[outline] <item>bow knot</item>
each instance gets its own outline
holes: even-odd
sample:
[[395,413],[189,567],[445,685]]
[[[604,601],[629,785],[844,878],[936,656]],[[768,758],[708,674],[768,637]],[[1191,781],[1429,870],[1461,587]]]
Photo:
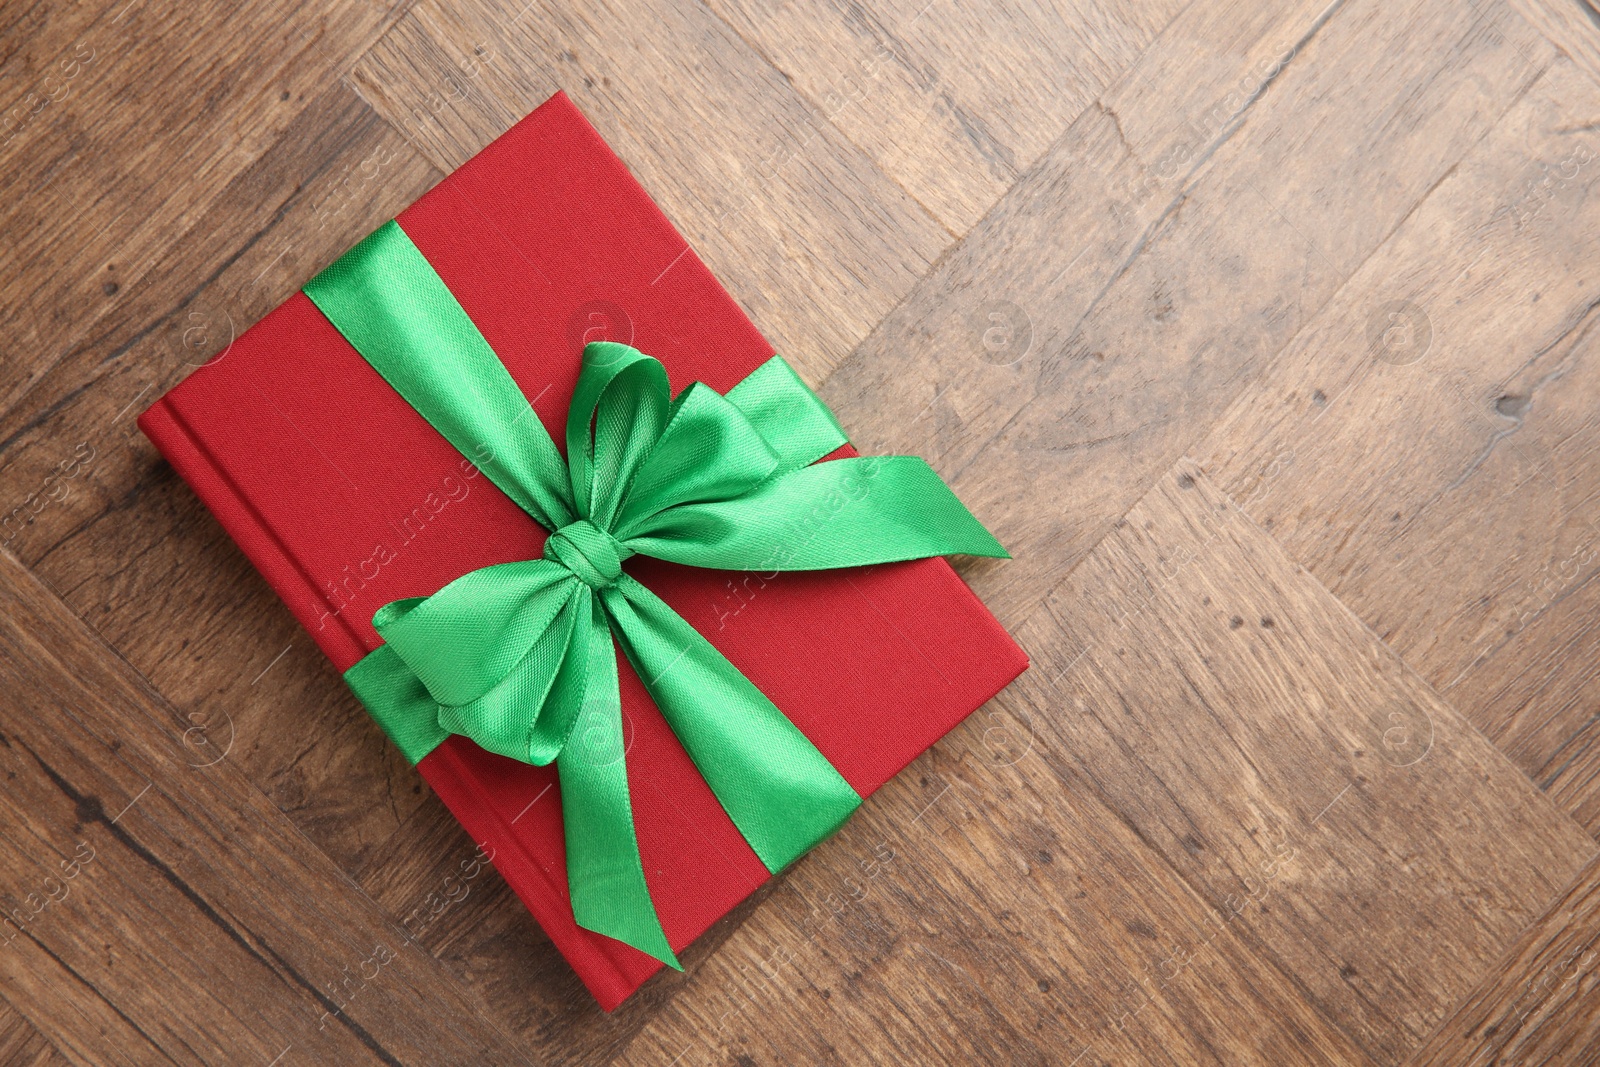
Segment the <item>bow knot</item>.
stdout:
[[587,520],[579,520],[557,529],[548,539],[543,550],[544,558],[560,563],[592,590],[611,587],[621,575],[621,562],[635,553],[618,542],[607,532]]

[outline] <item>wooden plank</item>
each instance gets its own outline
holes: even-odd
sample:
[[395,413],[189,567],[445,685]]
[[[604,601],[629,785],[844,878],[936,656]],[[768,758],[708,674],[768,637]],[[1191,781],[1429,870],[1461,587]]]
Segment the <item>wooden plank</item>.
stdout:
[[0,421],[0,541],[40,575],[189,717],[314,840],[348,868],[389,836],[421,798],[420,781],[349,695],[336,675],[210,515],[134,427],[136,414],[196,365],[225,351],[230,339],[287,297],[305,280],[440,177],[350,91],[337,85],[304,110],[278,147],[234,181],[180,243],[124,294],[118,305]]
[[1256,946],[1378,1062],[1393,1062],[1423,1038],[1594,851],[1594,845],[1487,742],[1185,460],[1048,599],[1044,610],[1060,627],[1051,647],[1084,656],[1068,677],[1075,690],[1061,725],[1079,772],[1177,869],[1215,903],[1256,875],[1262,842],[1287,841],[1304,860],[1273,887],[1279,903],[1247,918]]
[[1019,631],[1036,664],[1026,675],[871,802],[842,833],[803,862],[631,1045],[624,1063],[757,1061],[898,1062],[1394,1062],[1410,1051],[1595,850],[1592,842],[1188,464],[1169,473]]
[[294,1052],[292,1062],[529,1062],[492,1027],[480,1021],[458,988],[429,956],[404,944],[395,926],[226,759],[197,767],[187,723],[9,556],[0,553],[0,667],[11,698],[0,712],[0,761],[6,779],[0,837],[6,913],[0,975],[6,998],[73,1059],[80,1062],[268,1063]]
[[1600,830],[1600,726],[1594,718],[1600,643],[1593,621],[1600,594],[1600,477],[1593,461],[1600,438],[1600,351],[1595,334],[1600,279],[1583,267],[1600,251],[1600,208],[1592,194],[1600,167],[1600,141],[1587,121],[1600,111],[1600,85],[1561,59],[1243,395],[1197,455],[1276,537],[1590,831]]
[[1049,8],[1003,0],[956,4],[908,0],[863,4],[756,3],[751,0],[713,0],[711,7],[792,81],[812,108],[864,150],[876,164],[955,234],[965,234],[1104,88],[1122,74],[1181,9],[1179,2],[1119,4],[1082,0]]
[[1585,1062],[1600,1045],[1600,998],[1594,995],[1600,969],[1600,861],[1591,861],[1548,911],[1520,935],[1505,959],[1465,1001],[1409,1062],[1414,1067],[1469,1064],[1473,1067],[1494,1067],[1506,1064],[1549,1065]]
[[1372,0],[1338,5],[1201,4],[1189,6],[1125,77],[1092,108],[821,388],[863,451],[925,455],[1018,557],[1012,564],[975,563],[964,572],[1004,621],[1019,620],[1209,426],[1236,396],[1541,71],[1553,50],[1512,12],[1463,2],[1396,7]]
[[799,95],[785,78],[704,7],[659,0],[632,5],[491,0],[465,5],[423,1],[357,64],[351,79],[386,118],[408,134],[441,170],[450,170],[558,89],[567,91],[770,340],[811,381],[820,380],[914,284],[951,240],[951,235]]
[[207,210],[236,177],[280,139],[311,98],[405,8],[348,1],[311,10],[258,0],[226,6],[157,2],[115,2],[89,11],[78,5],[36,5],[12,18],[0,81],[0,175],[0,267],[9,279],[0,322],[11,356],[0,369],[0,408],[7,406],[77,343]]
[[0,999],[0,1067],[59,1067],[67,1062],[38,1030],[6,1002]]
[[1600,82],[1600,13],[1586,0],[1511,0],[1511,6],[1571,59],[1577,67]]

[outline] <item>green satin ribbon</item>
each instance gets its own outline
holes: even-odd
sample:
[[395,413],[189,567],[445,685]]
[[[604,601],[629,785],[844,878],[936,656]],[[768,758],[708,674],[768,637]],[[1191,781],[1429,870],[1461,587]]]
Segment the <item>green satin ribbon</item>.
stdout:
[[565,460],[502,363],[448,288],[398,224],[390,221],[304,287],[316,306],[403,398],[550,534],[542,558],[490,566],[465,574],[430,596],[396,601],[379,608],[372,622],[385,643],[349,669],[345,679],[390,737],[414,763],[455,732],[500,755],[537,765],[558,761],[571,896],[576,922],[678,967],[646,888],[629,797],[615,639],[727,814],[765,866],[775,874],[838,828],[862,800],[806,737],[747,677],[653,593],[621,569],[635,553],[699,567],[770,572],[846,567],[957,553],[1006,558],[1005,551],[920,458],[859,457],[814,463],[847,440],[827,408],[776,355],[723,396],[697,382],[673,397],[661,363],[623,344],[588,344],[567,421]]

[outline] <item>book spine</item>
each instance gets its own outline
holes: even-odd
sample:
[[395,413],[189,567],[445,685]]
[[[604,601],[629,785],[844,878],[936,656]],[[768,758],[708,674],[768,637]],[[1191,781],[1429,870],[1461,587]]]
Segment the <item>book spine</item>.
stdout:
[[209,453],[168,394],[143,413],[138,420],[139,428],[193,490],[330,660],[342,671],[371,651],[345,620],[324,607],[327,599],[245,495]]

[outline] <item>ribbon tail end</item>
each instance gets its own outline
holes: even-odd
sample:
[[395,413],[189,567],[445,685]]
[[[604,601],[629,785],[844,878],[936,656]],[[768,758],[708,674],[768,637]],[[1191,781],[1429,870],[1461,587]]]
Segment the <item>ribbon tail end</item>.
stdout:
[[623,931],[603,929],[603,924],[587,922],[581,917],[575,915],[577,925],[586,930],[621,942],[657,960],[670,968],[681,972],[685,969],[672,950],[659,926],[652,932],[643,936],[623,937],[618,935]]
[[974,542],[956,550],[956,554],[965,554],[979,557],[1012,560],[1012,555],[989,532],[980,525]]

